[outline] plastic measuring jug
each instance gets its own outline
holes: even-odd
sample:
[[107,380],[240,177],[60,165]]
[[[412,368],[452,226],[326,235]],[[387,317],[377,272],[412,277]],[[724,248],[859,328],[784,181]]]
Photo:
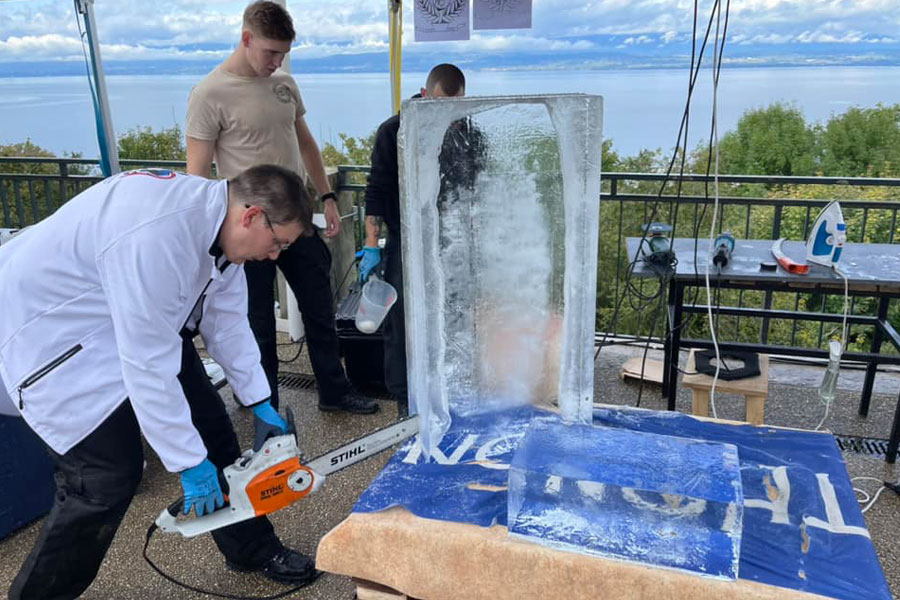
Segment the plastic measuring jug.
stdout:
[[355,319],[356,328],[363,333],[370,334],[375,332],[381,324],[384,318],[397,299],[397,292],[392,285],[372,275],[362,288],[358,310]]

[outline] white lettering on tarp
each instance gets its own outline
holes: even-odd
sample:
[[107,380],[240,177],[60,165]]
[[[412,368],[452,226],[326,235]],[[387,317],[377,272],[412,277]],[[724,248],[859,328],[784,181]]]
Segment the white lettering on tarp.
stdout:
[[813,516],[803,516],[803,522],[809,527],[816,527],[833,533],[859,535],[870,539],[870,536],[865,527],[846,525],[837,498],[834,487],[830,482],[828,473],[816,473],[819,488],[825,507],[827,522]]
[[[438,464],[447,465],[454,465],[458,464],[463,455],[473,446],[478,436],[474,434],[469,434],[463,440],[454,450],[448,458],[439,448],[435,448],[432,455]],[[422,453],[422,448],[418,442],[412,445],[403,462],[409,464],[416,464]]]
[[663,502],[657,502],[655,497],[652,501],[641,496],[642,491],[634,488],[622,487],[621,492],[624,499],[637,508],[648,511],[673,516],[696,517],[705,511],[707,503],[704,499],[688,498],[680,495],[666,494],[651,494]]
[[[758,468],[768,472],[761,483],[766,491],[768,499],[756,498],[745,498],[744,503],[745,508],[768,510],[772,513],[770,523],[790,525],[788,508],[791,495],[791,487],[786,466],[759,465]],[[823,529],[832,533],[858,535],[871,538],[865,527],[846,525],[835,492],[827,473],[817,473],[816,476],[826,512],[824,520],[811,516],[804,516],[803,521],[807,526]],[[473,464],[489,469],[508,470],[509,464],[495,461],[492,456],[508,453],[510,444],[514,445],[523,434],[515,434],[489,440],[477,449]],[[695,514],[705,508],[705,503],[693,501],[677,507],[661,505],[647,501],[634,490],[623,488],[622,493],[624,498],[631,503],[644,509],[659,511],[670,511],[674,509],[685,514]],[[436,462],[442,465],[457,465],[465,454],[473,447],[479,436],[469,433],[448,457],[439,449],[435,449],[433,455]],[[423,452],[419,444],[413,444],[402,462],[409,464],[416,464]],[[548,478],[548,492],[558,491],[557,482]],[[737,517],[728,514],[725,519]]]
[[[495,460],[493,456],[504,455],[512,456],[512,450],[516,447],[519,439],[525,434],[517,433],[488,440],[479,447],[471,464],[494,470],[509,470],[509,464]],[[473,447],[478,438],[477,434],[469,434],[463,440],[453,451],[448,458],[440,448],[436,448],[433,454],[436,463],[443,465],[457,465],[465,454]],[[402,462],[408,464],[417,464],[422,454],[421,446],[417,443],[412,445]]]
[[582,495],[587,497],[596,502],[602,502],[604,499],[606,491],[606,484],[592,481],[580,480],[575,483]]
[[544,491],[545,493],[554,495],[558,495],[561,489],[562,482],[562,478],[560,476],[552,475],[548,475],[545,482]]
[[762,469],[767,469],[771,471],[771,480],[766,477],[762,483],[770,500],[745,498],[744,506],[748,508],[756,508],[769,510],[772,512],[771,523],[784,524],[790,524],[788,509],[791,491],[790,484],[787,474],[787,467],[781,466],[777,467],[758,465]]
[[509,464],[495,461],[492,457],[498,455],[508,455],[511,457],[515,448],[518,444],[519,440],[523,437],[523,433],[504,436],[490,440],[481,446],[476,453],[475,460],[478,465],[488,469],[503,470],[509,470]]
[[737,523],[738,507],[738,503],[729,503],[726,510],[726,514],[720,529],[725,532],[731,532],[735,530]]

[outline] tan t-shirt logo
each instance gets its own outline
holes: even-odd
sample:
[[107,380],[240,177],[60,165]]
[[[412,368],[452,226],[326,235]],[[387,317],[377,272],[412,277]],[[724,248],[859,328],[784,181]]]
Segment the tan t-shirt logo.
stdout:
[[273,86],[273,91],[276,97],[280,102],[285,103],[290,103],[294,101],[294,98],[289,86],[283,83],[278,83]]

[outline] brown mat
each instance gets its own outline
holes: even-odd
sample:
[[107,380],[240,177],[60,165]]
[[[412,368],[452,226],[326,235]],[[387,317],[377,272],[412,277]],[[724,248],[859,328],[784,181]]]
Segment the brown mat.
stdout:
[[744,580],[730,581],[711,579],[685,573],[550,549],[541,545],[509,538],[505,526],[485,528],[471,524],[448,522],[416,517],[403,508],[396,507],[377,513],[353,513],[320,541],[316,559],[316,568],[383,584],[412,597],[434,600],[482,599],[499,600],[549,599],[588,600],[629,598],[655,600],[735,600],[739,599],[804,600],[824,597]]

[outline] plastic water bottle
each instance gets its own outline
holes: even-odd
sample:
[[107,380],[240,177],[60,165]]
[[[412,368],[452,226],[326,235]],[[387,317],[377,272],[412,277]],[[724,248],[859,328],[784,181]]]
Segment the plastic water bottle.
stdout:
[[829,341],[829,362],[818,392],[820,399],[824,402],[829,404],[834,400],[836,391],[836,386],[839,374],[840,360],[842,352],[841,343],[838,341]]

